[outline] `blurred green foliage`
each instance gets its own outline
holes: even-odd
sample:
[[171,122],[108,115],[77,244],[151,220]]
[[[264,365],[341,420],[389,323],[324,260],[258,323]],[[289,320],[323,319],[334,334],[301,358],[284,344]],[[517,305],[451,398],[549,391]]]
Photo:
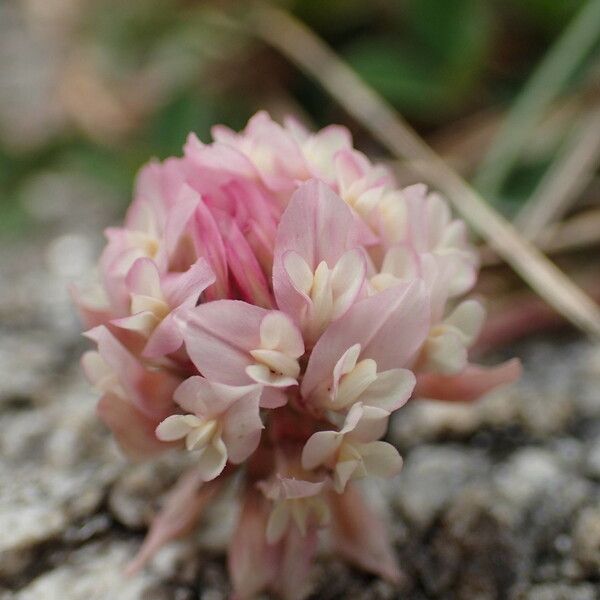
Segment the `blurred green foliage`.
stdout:
[[[66,116],[53,135],[16,145],[0,130],[0,231],[19,231],[25,221],[18,199],[21,187],[40,170],[69,169],[113,187],[126,205],[135,172],[149,157],[178,154],[188,132],[194,131],[207,140],[211,124],[222,122],[238,128],[262,105],[297,106],[318,125],[345,118],[322,92],[274,52],[206,18],[221,4],[187,2],[183,0],[99,0],[74,4],[87,7],[65,29],[68,40],[67,57],[86,57],[85,74],[98,79],[109,96],[113,94],[127,121],[121,129],[99,117],[95,126],[94,103],[61,107]],[[280,2],[318,32],[371,84],[427,136],[472,113],[509,102],[515,96],[532,69],[582,2],[578,0],[402,0],[284,0]],[[537,175],[537,165],[529,175],[519,174],[508,193],[510,203],[518,203]],[[60,102],[61,94],[55,94],[47,102]],[[25,15],[25,29],[35,29]],[[91,112],[83,119],[76,110]],[[6,64],[0,70],[0,88],[3,76]]]
[[409,115],[425,122],[440,123],[462,106],[481,75],[490,51],[492,16],[489,4],[477,0],[449,0],[442,6],[438,0],[422,0],[406,4],[390,24],[390,30],[382,33],[370,32],[345,45],[342,53],[363,78],[377,89],[393,104]]

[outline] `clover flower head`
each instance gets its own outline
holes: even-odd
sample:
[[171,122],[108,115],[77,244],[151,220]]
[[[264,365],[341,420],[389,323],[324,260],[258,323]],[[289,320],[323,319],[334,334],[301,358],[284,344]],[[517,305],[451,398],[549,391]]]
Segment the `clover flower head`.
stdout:
[[476,282],[477,258],[462,222],[453,218],[445,200],[422,185],[399,188],[390,173],[353,148],[349,131],[335,125],[313,134],[290,118],[282,126],[260,111],[241,133],[215,126],[210,145],[190,134],[181,157],[148,164],[139,174],[133,200],[122,227],[107,229],[107,243],[99,262],[99,281],[91,290],[74,290],[75,300],[97,349],[86,353],[82,361],[89,380],[101,392],[98,413],[127,453],[141,459],[168,451],[191,452],[196,465],[175,488],[134,565],[137,569],[159,546],[193,526],[205,504],[215,498],[237,469],[243,472],[240,518],[231,542],[229,566],[237,598],[250,598],[267,588],[287,598],[301,598],[307,591],[307,575],[320,531],[329,527],[334,548],[355,564],[388,579],[397,579],[398,571],[382,525],[365,504],[355,480],[369,476],[392,477],[400,471],[403,462],[396,448],[383,440],[390,417],[416,394],[442,399],[472,399],[519,376],[519,366],[514,361],[489,370],[468,363],[468,351],[482,327],[484,312],[479,301],[462,298]]

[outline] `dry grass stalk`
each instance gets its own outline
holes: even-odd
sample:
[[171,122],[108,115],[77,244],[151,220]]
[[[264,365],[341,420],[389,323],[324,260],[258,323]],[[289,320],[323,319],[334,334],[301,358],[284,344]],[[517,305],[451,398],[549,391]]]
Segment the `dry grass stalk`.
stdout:
[[[553,255],[592,247],[600,245],[600,210],[594,209],[584,211],[565,221],[548,226],[536,235],[534,241],[537,247],[546,254]],[[504,261],[485,244],[480,250],[482,266],[497,266]]]
[[559,155],[554,164],[550,167],[532,195],[515,218],[515,225],[527,239],[535,239],[549,224],[562,218],[567,211],[591,181],[600,162],[600,104],[585,114],[579,121],[563,152]]

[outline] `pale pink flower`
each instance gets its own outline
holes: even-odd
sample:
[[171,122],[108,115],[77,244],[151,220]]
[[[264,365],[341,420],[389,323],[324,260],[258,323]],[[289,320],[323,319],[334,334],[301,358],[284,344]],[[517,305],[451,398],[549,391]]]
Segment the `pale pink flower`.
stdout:
[[278,475],[274,480],[267,482],[260,482],[259,487],[266,497],[273,502],[273,507],[267,523],[266,532],[266,539],[271,544],[276,543],[282,539],[290,527],[295,526],[304,536],[311,525],[323,526],[329,521],[329,512],[328,507],[322,495],[325,485],[325,481],[313,482],[295,479]]
[[414,385],[414,375],[405,368],[410,366],[425,339],[429,322],[428,302],[423,284],[418,281],[404,284],[399,284],[380,293],[357,302],[343,317],[330,326],[319,340],[312,352],[301,385],[301,393],[307,401],[331,409],[346,409],[359,400],[366,404],[386,409],[390,412],[397,409],[407,400]]
[[256,386],[237,387],[211,382],[200,376],[196,376],[188,379],[181,384],[174,393],[174,400],[188,413],[170,415],[157,426],[156,435],[161,441],[170,442],[184,440],[187,451],[196,451],[198,455],[197,468],[204,482],[217,477],[223,470],[228,460],[233,464],[239,464],[248,458],[254,451],[258,445],[263,427],[259,413],[260,387]]
[[290,315],[300,325],[307,343],[311,346],[331,322],[343,316],[359,297],[364,283],[367,265],[364,253],[358,242],[358,237],[352,214],[346,205],[324,184],[314,180],[301,186],[294,194],[280,221],[275,247],[273,274],[273,286],[278,306]]
[[200,258],[184,273],[165,273],[162,278],[155,262],[149,258],[138,258],[130,268],[125,279],[126,287],[130,296],[130,316],[112,320],[112,324],[118,327],[139,333],[147,342],[143,351],[144,356],[156,358],[172,353],[179,349],[183,341],[181,331],[175,321],[175,315],[180,311],[194,307],[203,291],[215,281],[214,275],[204,258]]
[[266,534],[270,511],[269,502],[258,490],[250,488],[245,492],[241,515],[231,543],[228,565],[234,590],[233,599],[238,600],[248,600],[257,597],[263,590],[270,590],[286,600],[300,600],[308,595],[311,589],[311,564],[318,545],[317,528],[310,525],[303,534],[295,525],[290,526],[278,542],[269,544]]
[[191,359],[200,372],[209,379],[235,386],[257,383],[265,387],[261,403],[263,407],[273,408],[286,404],[286,397],[280,390],[297,384],[301,369],[298,360],[304,353],[304,346],[301,334],[289,317],[280,311],[271,311],[239,301],[222,300],[203,304],[189,311],[181,326],[187,351]]
[[148,370],[141,361],[129,352],[105,326],[99,326],[86,334],[98,344],[98,351],[87,351],[82,358],[84,372],[94,387],[103,394],[98,405],[99,416],[111,430],[125,451],[132,457],[141,458],[162,452],[171,447],[156,438],[154,431],[159,422],[174,411],[173,393],[181,380],[165,371]]
[[[353,148],[349,131],[335,125],[313,134],[292,118],[282,126],[260,111],[240,134],[218,125],[208,145],[190,133],[182,156],[142,168],[123,226],[106,230],[108,241],[98,264],[98,280],[89,289],[71,291],[96,349],[83,355],[87,377],[102,394],[97,411],[126,452],[137,459],[168,451],[193,452],[197,467],[182,478],[166,501],[130,570],[139,569],[162,544],[191,530],[207,504],[230,482],[241,486],[241,514],[229,549],[229,566],[235,598],[249,599],[268,589],[288,600],[302,600],[310,591],[310,567],[322,530],[330,526],[332,546],[341,557],[394,583],[401,577],[383,522],[369,510],[352,480],[371,475],[393,477],[403,462],[396,448],[383,440],[390,417],[415,395],[454,401],[471,400],[520,376],[518,361],[486,369],[469,363],[468,352],[481,330],[485,312],[479,301],[463,297],[476,283],[477,257],[462,221],[453,218],[445,200],[421,184],[399,189],[390,172]],[[240,477],[228,477],[239,468]]]
[[312,435],[302,450],[302,467],[309,472],[320,466],[325,466],[333,470],[335,490],[339,493],[343,492],[349,480],[372,475],[390,477],[399,473],[402,466],[402,459],[396,449],[390,444],[379,440],[386,431],[390,413],[383,409],[371,406],[364,406],[359,401],[351,407],[343,426],[339,431],[320,431]]

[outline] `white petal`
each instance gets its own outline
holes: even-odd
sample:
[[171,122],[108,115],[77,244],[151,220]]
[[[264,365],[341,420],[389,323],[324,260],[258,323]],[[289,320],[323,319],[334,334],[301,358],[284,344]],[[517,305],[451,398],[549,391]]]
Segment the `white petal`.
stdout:
[[288,376],[296,379],[300,373],[300,367],[297,360],[277,350],[262,350],[260,349],[251,351],[250,354],[260,363],[266,365],[269,369],[275,373]]
[[371,406],[363,406],[363,412],[361,418],[351,432],[348,433],[346,437],[349,440],[360,442],[369,442],[380,438],[386,431],[390,412],[380,408]]
[[198,469],[204,481],[209,481],[216,478],[223,470],[227,461],[227,450],[224,443],[220,437],[214,437],[211,443],[205,447],[200,456],[198,462]]
[[467,363],[467,352],[460,331],[453,327],[445,327],[445,331],[428,339],[426,347],[427,367],[435,372],[450,375],[458,373],[463,370]]
[[356,446],[362,457],[365,469],[368,474],[380,477],[389,478],[395,476],[401,471],[403,463],[402,458],[396,448],[387,442],[379,441],[375,441],[367,444]]
[[344,314],[356,299],[363,284],[366,271],[366,264],[365,259],[360,250],[352,250],[343,254],[336,264],[331,274],[331,281],[334,303],[332,317],[334,319],[338,318]]
[[376,379],[361,395],[360,400],[366,406],[371,406],[380,408],[390,413],[399,408],[407,402],[416,384],[416,379],[413,373],[406,369],[392,369],[378,374]]
[[277,387],[289,387],[297,384],[296,379],[290,377],[277,375],[271,372],[265,365],[256,364],[247,366],[245,370],[246,374],[253,380],[263,385]]
[[288,251],[284,257],[284,267],[295,287],[301,292],[309,296],[313,281],[313,273],[310,267],[302,257],[296,251]]
[[289,501],[291,515],[298,529],[303,536],[306,535],[307,526],[307,520],[310,507],[307,501],[303,499],[296,500]]
[[134,314],[142,312],[150,312],[160,319],[164,318],[170,311],[168,304],[161,299],[149,296],[135,294],[131,294],[131,313]]
[[334,485],[335,489],[338,493],[342,493],[344,490],[348,481],[353,477],[360,463],[356,460],[341,461],[336,465],[334,475]]
[[304,352],[304,344],[302,338],[301,333],[288,316],[281,312],[277,311],[270,311],[262,320],[260,326],[260,332],[261,348],[269,350],[278,350],[294,358],[299,358]]
[[171,415],[161,422],[156,429],[156,436],[162,441],[173,441],[184,438],[192,429],[202,424],[202,421],[193,415]]
[[[337,393],[337,389],[342,376],[352,371],[357,363],[361,349],[361,344],[355,344],[344,352],[335,365],[333,371],[333,380],[328,394],[324,394],[324,396],[328,396],[333,399]],[[323,382],[326,385],[320,387],[327,387],[327,383]]]
[[417,258],[414,252],[410,250],[407,246],[398,245],[392,247],[387,251],[382,264],[381,271],[381,275],[386,274],[399,279],[411,279],[417,277],[419,271]]
[[483,325],[485,318],[485,310],[481,303],[475,300],[467,300],[460,303],[450,315],[445,319],[445,323],[453,326],[463,333],[464,345],[468,347],[473,343],[479,334]]
[[[102,357],[99,352],[93,351],[87,351],[82,357],[81,361],[86,377],[97,390],[103,392],[111,392],[115,393],[115,388],[119,388],[118,379],[114,371]],[[121,397],[121,394],[116,394]]]
[[187,450],[191,451],[195,449],[201,448],[207,445],[215,433],[218,426],[217,422],[213,420],[203,423],[198,426],[193,428],[186,436],[186,446]]
[[286,531],[290,517],[289,507],[286,501],[276,503],[269,517],[266,532],[266,537],[269,544],[273,544],[279,541]]
[[138,312],[131,316],[115,320],[113,323],[120,328],[125,329],[139,333],[145,337],[149,337],[161,321],[156,315],[148,311],[143,312]]
[[364,359],[357,364],[352,371],[341,378],[337,391],[332,403],[337,408],[348,407],[359,399],[361,395],[377,378],[377,366],[375,361],[371,359]]
[[302,465],[304,469],[311,470],[330,461],[334,456],[343,440],[343,435],[334,431],[322,431],[313,434],[308,440],[305,445],[302,452]]
[[322,261],[316,269],[310,296],[312,301],[312,305],[310,311],[310,320],[311,336],[314,340],[320,334],[331,318],[333,307],[333,293],[330,272],[326,262]]

